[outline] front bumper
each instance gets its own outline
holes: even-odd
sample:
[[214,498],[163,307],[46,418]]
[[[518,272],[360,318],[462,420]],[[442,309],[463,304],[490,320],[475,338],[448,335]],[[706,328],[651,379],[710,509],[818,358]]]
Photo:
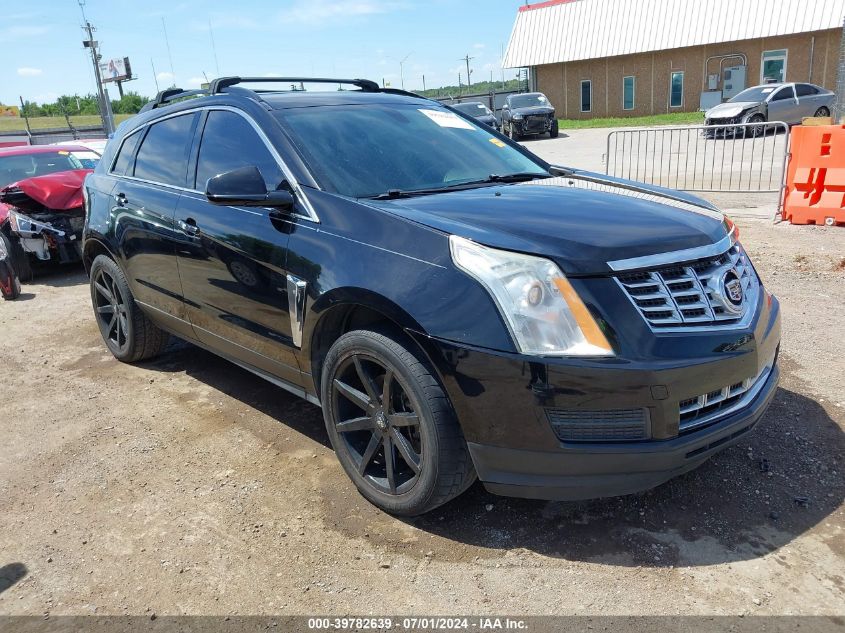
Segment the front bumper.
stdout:
[[[780,340],[780,310],[775,297],[761,297],[756,317],[746,328],[666,335],[650,349],[664,349],[665,356],[648,361],[617,358],[600,360],[538,359],[457,346],[428,338],[429,354],[437,365],[463,430],[479,478],[490,492],[510,496],[545,499],[570,500],[622,495],[649,489],[696,467],[721,450],[735,443],[758,423],[775,394],[778,380],[777,356]],[[644,411],[643,438],[619,441],[612,433],[600,439],[562,440],[550,417],[561,410],[576,415],[602,412],[605,420],[613,420],[613,412]],[[681,408],[692,399],[742,383],[755,376],[762,376],[738,406],[726,406],[723,414],[709,415],[705,423],[684,428]]]
[[541,134],[549,132],[552,127],[553,118],[545,115],[532,115],[519,120],[514,120],[513,122],[517,132],[522,135]]

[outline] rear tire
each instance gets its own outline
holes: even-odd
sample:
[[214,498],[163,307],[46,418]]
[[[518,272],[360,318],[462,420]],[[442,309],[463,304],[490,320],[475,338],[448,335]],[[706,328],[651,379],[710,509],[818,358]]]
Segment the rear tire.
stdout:
[[323,365],[321,392],[325,424],[334,449],[343,468],[364,497],[388,513],[404,516],[413,516],[425,513],[455,498],[473,483],[476,476],[462,432],[445,392],[425,359],[400,336],[367,330],[357,330],[343,335],[332,346]]
[[122,271],[114,261],[105,255],[100,255],[95,258],[90,271],[90,290],[94,312],[101,334],[106,345],[115,358],[123,362],[130,363],[152,358],[162,353],[169,341],[169,335],[154,324],[143,312],[135,302]]
[[816,117],[830,117],[831,115],[829,108],[823,106],[819,108],[818,108],[814,115]]

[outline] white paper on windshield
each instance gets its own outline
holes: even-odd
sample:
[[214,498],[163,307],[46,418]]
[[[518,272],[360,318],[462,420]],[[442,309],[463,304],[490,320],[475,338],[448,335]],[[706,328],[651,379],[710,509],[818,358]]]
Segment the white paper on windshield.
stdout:
[[476,129],[469,123],[455,114],[451,112],[423,109],[418,110],[441,127],[474,130]]
[[762,93],[765,94],[771,93],[774,89],[775,88],[767,88],[762,90]]

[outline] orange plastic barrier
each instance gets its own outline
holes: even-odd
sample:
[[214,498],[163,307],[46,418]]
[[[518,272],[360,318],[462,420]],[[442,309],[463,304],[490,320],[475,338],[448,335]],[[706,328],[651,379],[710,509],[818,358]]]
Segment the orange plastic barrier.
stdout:
[[783,218],[794,224],[821,224],[845,226],[845,126],[797,126],[792,129],[792,154],[787,170],[786,188],[784,195]]

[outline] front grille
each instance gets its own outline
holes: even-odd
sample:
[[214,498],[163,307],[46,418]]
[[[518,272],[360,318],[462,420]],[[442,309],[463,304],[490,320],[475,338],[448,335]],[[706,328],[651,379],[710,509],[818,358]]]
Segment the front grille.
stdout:
[[743,406],[756,395],[765,383],[771,373],[772,365],[767,365],[755,376],[692,398],[682,400],[679,404],[680,421],[679,431],[683,433],[717,421],[735,407]]
[[648,410],[643,408],[630,409],[589,410],[573,409],[546,408],[546,414],[558,439],[565,442],[605,442],[642,440],[648,438]]
[[[618,275],[616,279],[648,324],[654,329],[664,329],[695,326],[728,326],[737,324],[756,305],[759,289],[759,284],[752,266],[742,247],[737,243],[721,255],[696,261]],[[725,289],[721,288],[723,275],[732,268],[741,282],[743,301],[738,308],[725,299]]]
[[534,115],[525,117],[524,122],[524,128],[527,130],[543,130],[545,129],[548,118],[546,115]]

